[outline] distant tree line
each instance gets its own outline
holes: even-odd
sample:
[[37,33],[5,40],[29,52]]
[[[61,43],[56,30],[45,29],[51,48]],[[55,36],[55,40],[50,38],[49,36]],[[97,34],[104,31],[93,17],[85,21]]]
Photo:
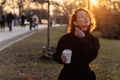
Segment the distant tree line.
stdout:
[[[38,16],[40,20],[45,19],[47,20],[48,16],[48,12],[46,10],[42,9],[41,10],[37,9],[31,9],[24,11],[24,12],[26,16],[26,17],[30,17],[29,16],[32,11],[34,15],[35,14],[38,15]],[[68,22],[68,17],[65,15],[54,15],[49,17],[51,18],[56,22],[54,23],[63,24],[67,24]]]
[[93,10],[96,20],[97,24],[97,29],[101,34],[103,38],[114,39],[120,39],[120,12],[119,12],[115,10],[105,9],[106,8],[102,9],[101,8],[99,9]]
[[[100,32],[103,38],[114,39],[120,39],[120,21],[119,23],[120,19],[120,1],[118,0],[98,0],[98,4],[95,8],[95,6],[89,6],[91,8],[89,8],[94,14],[97,22],[97,26],[96,30]],[[10,4],[9,0],[5,0],[4,3],[3,9],[6,6],[11,6],[11,9],[14,10],[17,8],[19,8],[19,12],[22,13],[20,12],[25,12],[26,16],[28,16],[30,12],[33,12],[38,15],[40,19],[47,19],[48,15],[48,11],[46,10],[49,8],[44,8],[44,6],[48,6],[46,2],[48,0],[12,0],[12,3]],[[52,16],[49,17],[52,17],[55,21],[55,23],[66,23],[67,25],[70,16],[74,10],[80,7],[84,7],[85,9],[86,5],[88,7],[88,4],[85,2],[88,0],[69,0],[71,1],[66,0],[62,0],[62,4],[60,3],[54,2],[56,1],[52,0],[54,1],[50,0],[51,1],[53,1],[49,4],[55,6],[55,9]],[[33,9],[32,6],[30,6],[30,4],[34,4]],[[15,3],[15,4],[11,4],[14,3]],[[73,3],[74,1],[74,5]],[[14,5],[16,4],[16,6]]]

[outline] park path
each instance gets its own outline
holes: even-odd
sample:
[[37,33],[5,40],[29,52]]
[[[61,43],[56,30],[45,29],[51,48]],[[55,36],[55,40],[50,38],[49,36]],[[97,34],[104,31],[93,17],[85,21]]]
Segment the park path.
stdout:
[[[0,51],[4,49],[17,42],[33,34],[37,32],[37,30],[34,30],[34,28],[31,30],[29,30],[29,25],[28,25],[24,27],[18,26],[14,26],[12,31],[10,32],[8,28],[6,26],[5,31],[0,31]],[[47,28],[47,25],[45,24],[41,24],[39,25],[38,26],[38,30],[41,30]]]

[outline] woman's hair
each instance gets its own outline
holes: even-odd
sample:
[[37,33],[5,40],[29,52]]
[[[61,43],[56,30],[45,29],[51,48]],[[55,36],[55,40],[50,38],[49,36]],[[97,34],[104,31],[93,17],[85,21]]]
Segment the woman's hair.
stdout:
[[80,8],[76,10],[72,15],[69,21],[69,23],[67,31],[69,32],[73,32],[75,29],[76,25],[74,25],[74,21],[76,21],[78,11],[79,12],[80,11],[84,11],[89,15],[90,21],[91,21],[88,29],[89,29],[89,32],[92,32],[96,27],[96,22],[94,17],[92,13],[88,10],[81,8]]

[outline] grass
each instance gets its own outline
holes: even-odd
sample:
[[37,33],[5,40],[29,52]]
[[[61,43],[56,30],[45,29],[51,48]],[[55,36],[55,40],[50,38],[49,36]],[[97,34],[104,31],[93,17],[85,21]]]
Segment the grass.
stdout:
[[120,51],[120,41],[114,40],[112,40],[100,39],[101,47],[100,49],[98,58],[93,62],[94,66],[94,70],[96,71],[98,78],[98,80],[119,80],[120,78],[120,53],[119,55]]
[[[0,80],[56,80],[62,67],[63,66],[49,59],[45,59],[41,58],[42,51],[42,47],[47,45],[47,30],[42,30],[44,31],[39,31],[35,34],[5,49],[0,52]],[[101,48],[100,49],[98,57],[90,64],[91,68],[94,70],[97,76],[97,80],[119,80],[120,78],[120,41],[114,40],[100,39]],[[59,27],[57,28],[51,28],[50,37],[50,44],[52,47],[56,47],[56,45],[60,36],[66,33],[66,28],[64,27]]]

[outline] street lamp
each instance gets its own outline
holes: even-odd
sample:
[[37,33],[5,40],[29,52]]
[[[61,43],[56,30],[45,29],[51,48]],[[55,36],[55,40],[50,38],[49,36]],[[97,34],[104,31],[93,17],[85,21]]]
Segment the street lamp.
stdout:
[[[47,17],[48,21],[47,34],[47,44],[46,48],[49,49],[50,49],[51,46],[50,41],[50,6],[51,4],[55,6],[59,6],[62,7],[65,12],[65,14],[69,15],[68,14],[68,11],[61,5],[57,3],[59,2],[59,3],[63,0],[57,0],[58,2],[55,2],[51,0],[52,1],[48,0],[38,0],[39,1],[38,2],[42,3],[46,3],[44,2],[48,3],[48,19]],[[34,1],[38,1],[36,0],[34,0]]]
[[48,27],[47,30],[48,28],[47,32],[48,30],[47,35],[47,48],[50,48],[50,1],[49,0],[47,1],[48,3]]
[[[48,3],[48,16],[47,14],[48,18],[47,16],[48,21],[47,34],[47,46],[44,48],[50,49],[50,1],[48,0],[40,0],[37,2],[44,3]],[[37,0],[33,0],[35,1]]]
[[[48,21],[47,34],[47,46],[43,48],[46,49],[50,49],[50,1],[48,0],[38,0],[39,1],[37,2],[44,3],[48,3],[48,13],[47,17]],[[34,1],[38,1],[36,0],[34,0]]]

